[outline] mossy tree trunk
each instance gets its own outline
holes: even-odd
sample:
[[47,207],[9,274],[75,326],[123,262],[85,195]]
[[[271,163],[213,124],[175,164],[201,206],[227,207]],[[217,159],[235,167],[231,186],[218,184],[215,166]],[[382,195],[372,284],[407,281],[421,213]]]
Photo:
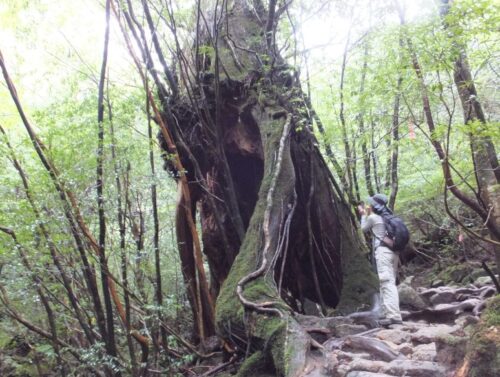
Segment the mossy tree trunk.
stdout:
[[[179,172],[169,157],[165,165],[177,176],[185,173],[189,180],[190,202],[180,197],[176,225],[183,272],[195,318],[201,315],[205,336],[215,332],[242,351],[250,351],[253,355],[240,372],[263,370],[279,375],[297,375],[304,366],[310,342],[309,336],[294,319],[293,314],[301,311],[304,300],[308,299],[321,305],[323,309],[336,308],[340,312],[354,311],[367,303],[376,286],[375,278],[364,255],[366,251],[353,216],[319,151],[297,75],[277,53],[275,33],[278,16],[284,12],[272,0],[267,8],[258,1],[233,0],[203,9],[200,3],[197,12],[197,37],[188,52],[177,44],[179,86],[168,79],[170,72],[165,64],[167,89],[155,78],[163,110],[161,116],[170,129],[175,145],[175,150],[160,136],[161,145],[169,155],[178,153],[186,172]],[[210,300],[198,294],[200,285],[193,255],[193,234],[189,230],[189,215],[195,218],[198,211],[201,224],[203,249],[210,271],[210,296],[216,303],[215,324],[210,317]],[[172,13],[161,19],[169,21],[174,30]],[[187,204],[190,211],[182,210]]]

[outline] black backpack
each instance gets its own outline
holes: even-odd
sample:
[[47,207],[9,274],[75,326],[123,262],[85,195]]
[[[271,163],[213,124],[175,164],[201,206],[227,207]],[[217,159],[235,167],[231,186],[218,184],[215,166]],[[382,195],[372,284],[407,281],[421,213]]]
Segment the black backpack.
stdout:
[[385,246],[396,252],[403,251],[408,242],[410,237],[408,229],[402,219],[396,216],[384,212],[381,216],[385,224],[386,230],[387,235],[381,240]]

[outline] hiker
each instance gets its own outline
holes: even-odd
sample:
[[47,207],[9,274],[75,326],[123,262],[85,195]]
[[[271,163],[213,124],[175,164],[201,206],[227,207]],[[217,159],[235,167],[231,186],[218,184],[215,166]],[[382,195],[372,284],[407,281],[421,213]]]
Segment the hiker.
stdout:
[[387,197],[383,194],[378,193],[368,199],[369,206],[365,207],[361,205],[357,207],[361,216],[361,227],[364,233],[371,231],[372,235],[372,246],[375,258],[377,271],[380,283],[380,295],[384,317],[378,321],[379,325],[384,326],[402,323],[402,319],[399,306],[399,298],[396,283],[396,276],[399,256],[382,242],[387,233],[382,214],[393,214],[387,206],[388,201]]

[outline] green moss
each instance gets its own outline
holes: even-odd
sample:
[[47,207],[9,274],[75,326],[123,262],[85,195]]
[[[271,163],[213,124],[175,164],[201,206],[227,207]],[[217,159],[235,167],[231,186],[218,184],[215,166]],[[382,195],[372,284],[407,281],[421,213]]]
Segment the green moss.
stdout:
[[[262,247],[262,224],[267,203],[266,198],[271,184],[272,174],[274,167],[272,153],[277,150],[284,121],[280,119],[274,120],[271,115],[276,109],[266,109],[266,113],[261,113],[259,123],[266,153],[264,178],[261,184],[258,200],[242,245],[227,278],[222,287],[216,304],[216,320],[219,330],[223,336],[227,335],[224,330],[226,326],[236,324],[244,328],[244,309],[235,292],[239,281],[257,268],[260,262],[259,254]],[[261,277],[245,286],[244,293],[246,298],[257,301],[264,297],[269,297],[280,300],[275,294],[275,289]],[[277,189],[278,196],[281,190]]]
[[482,316],[482,321],[483,319],[485,327],[500,327],[500,295],[496,295],[488,302],[487,307]]
[[454,347],[459,346],[463,346],[465,338],[461,336],[447,335],[441,335],[443,336],[438,336],[437,339],[441,342],[448,345],[449,346]]
[[[257,351],[248,358],[245,361],[239,369],[237,377],[262,377],[268,375],[270,369],[272,369],[272,366],[270,366],[270,360],[263,351]],[[269,374],[270,375],[274,374]]]
[[448,267],[443,270],[437,275],[437,279],[442,280],[445,284],[454,283],[460,283],[469,275],[470,271],[470,267],[463,264],[455,264],[457,265],[452,265]]
[[472,361],[471,369],[468,376],[471,377],[495,377],[500,375],[500,353],[498,349],[500,342],[500,294],[489,300],[486,310],[483,313],[481,321],[474,332],[467,348],[467,358]]
[[[235,291],[239,280],[254,270],[256,266],[258,245],[257,239],[257,235],[248,232],[244,244],[246,247],[240,251],[234,262],[229,274],[221,289],[217,302],[216,309],[216,321],[219,326],[229,322],[234,323],[241,323],[243,320],[243,307],[238,298]],[[247,238],[252,238],[251,240]]]
[[349,216],[346,212],[347,209],[339,206],[339,217],[343,220],[341,221],[342,231],[342,266],[343,284],[340,301],[335,311],[336,314],[346,314],[365,309],[369,307],[373,294],[378,291],[378,280],[367,258],[369,252],[366,247],[361,241],[361,235],[354,231],[354,226],[350,223]]
[[308,341],[307,336],[296,321],[290,316],[283,317],[259,315],[253,314],[250,327],[254,337],[258,339],[265,339],[265,343],[256,346],[267,355],[272,356],[268,362],[272,362],[273,370],[275,370],[275,375],[289,375],[291,370],[294,370],[303,365],[305,358],[306,345]]
[[495,377],[500,375],[500,353],[498,349],[498,344],[499,340],[498,337],[494,338],[483,332],[477,332],[474,336],[470,345],[470,360],[473,360],[472,366],[469,375],[471,377]]
[[267,300],[265,299],[274,300],[279,300],[279,298],[275,295],[276,291],[262,278],[260,278],[251,282],[246,286],[245,291],[245,297],[250,300]]
[[[271,104],[266,98],[265,104],[255,106],[251,113],[259,125],[264,151],[264,178],[261,184],[257,203],[239,253],[235,260],[228,276],[221,289],[216,307],[216,320],[220,334],[230,339],[231,329],[246,330],[242,335],[251,338],[251,348],[259,350],[244,363],[240,372],[241,376],[257,376],[256,370],[262,366],[263,370],[269,370],[269,364],[274,368],[277,375],[288,375],[304,366],[309,337],[292,317],[288,316],[290,310],[279,296],[271,276],[262,276],[246,284],[243,293],[246,299],[255,302],[272,301],[277,303],[276,307],[282,307],[285,318],[250,311],[246,313],[236,294],[236,288],[240,280],[257,269],[262,260],[263,234],[262,228],[267,202],[267,197],[276,167],[276,156],[284,126],[283,110],[279,107]],[[344,282],[341,297],[340,309],[346,312],[352,312],[369,303],[372,295],[378,288],[376,277],[364,254],[368,252],[363,245],[360,236],[351,222],[349,208],[339,203],[337,214],[342,224],[340,231],[342,235],[342,270]],[[290,155],[287,150],[283,156],[282,165],[274,192],[274,198],[281,198],[273,203],[272,218],[279,218],[282,200],[286,200],[293,194],[294,171]],[[275,248],[271,247],[269,261]]]

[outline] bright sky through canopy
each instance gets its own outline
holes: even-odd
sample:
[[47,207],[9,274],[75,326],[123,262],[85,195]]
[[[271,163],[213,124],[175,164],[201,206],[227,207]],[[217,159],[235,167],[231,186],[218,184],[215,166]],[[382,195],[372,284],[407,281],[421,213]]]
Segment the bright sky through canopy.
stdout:
[[[79,72],[82,76],[91,78],[95,83],[100,62],[104,29],[104,11],[102,3],[96,0],[40,0],[35,3],[27,3],[15,0],[3,0],[0,4],[0,46],[25,103],[33,108],[42,107],[54,101],[68,83],[64,81],[72,72]],[[361,0],[355,4],[341,5],[336,1],[317,2],[305,5],[309,13],[302,14],[302,6],[296,13],[298,20],[297,31],[302,34],[303,42],[298,51],[308,51],[314,73],[314,61],[324,59],[339,59],[342,54],[349,29],[351,27],[351,42],[357,40],[371,27],[378,27],[382,22],[398,23],[394,10],[380,15],[373,15],[370,5],[371,1]],[[119,74],[113,74],[111,80],[125,80],[131,77],[125,73],[131,71],[132,63],[117,25],[114,21],[111,26],[110,55],[110,70]],[[409,1],[404,0],[409,20],[416,20],[435,10],[430,0]],[[93,87],[88,87],[88,93],[83,92],[78,95],[95,95]],[[5,113],[6,106],[2,106],[3,110],[0,116],[4,118],[9,115]],[[0,100],[5,101],[3,94]],[[388,3],[380,0],[381,4]]]

